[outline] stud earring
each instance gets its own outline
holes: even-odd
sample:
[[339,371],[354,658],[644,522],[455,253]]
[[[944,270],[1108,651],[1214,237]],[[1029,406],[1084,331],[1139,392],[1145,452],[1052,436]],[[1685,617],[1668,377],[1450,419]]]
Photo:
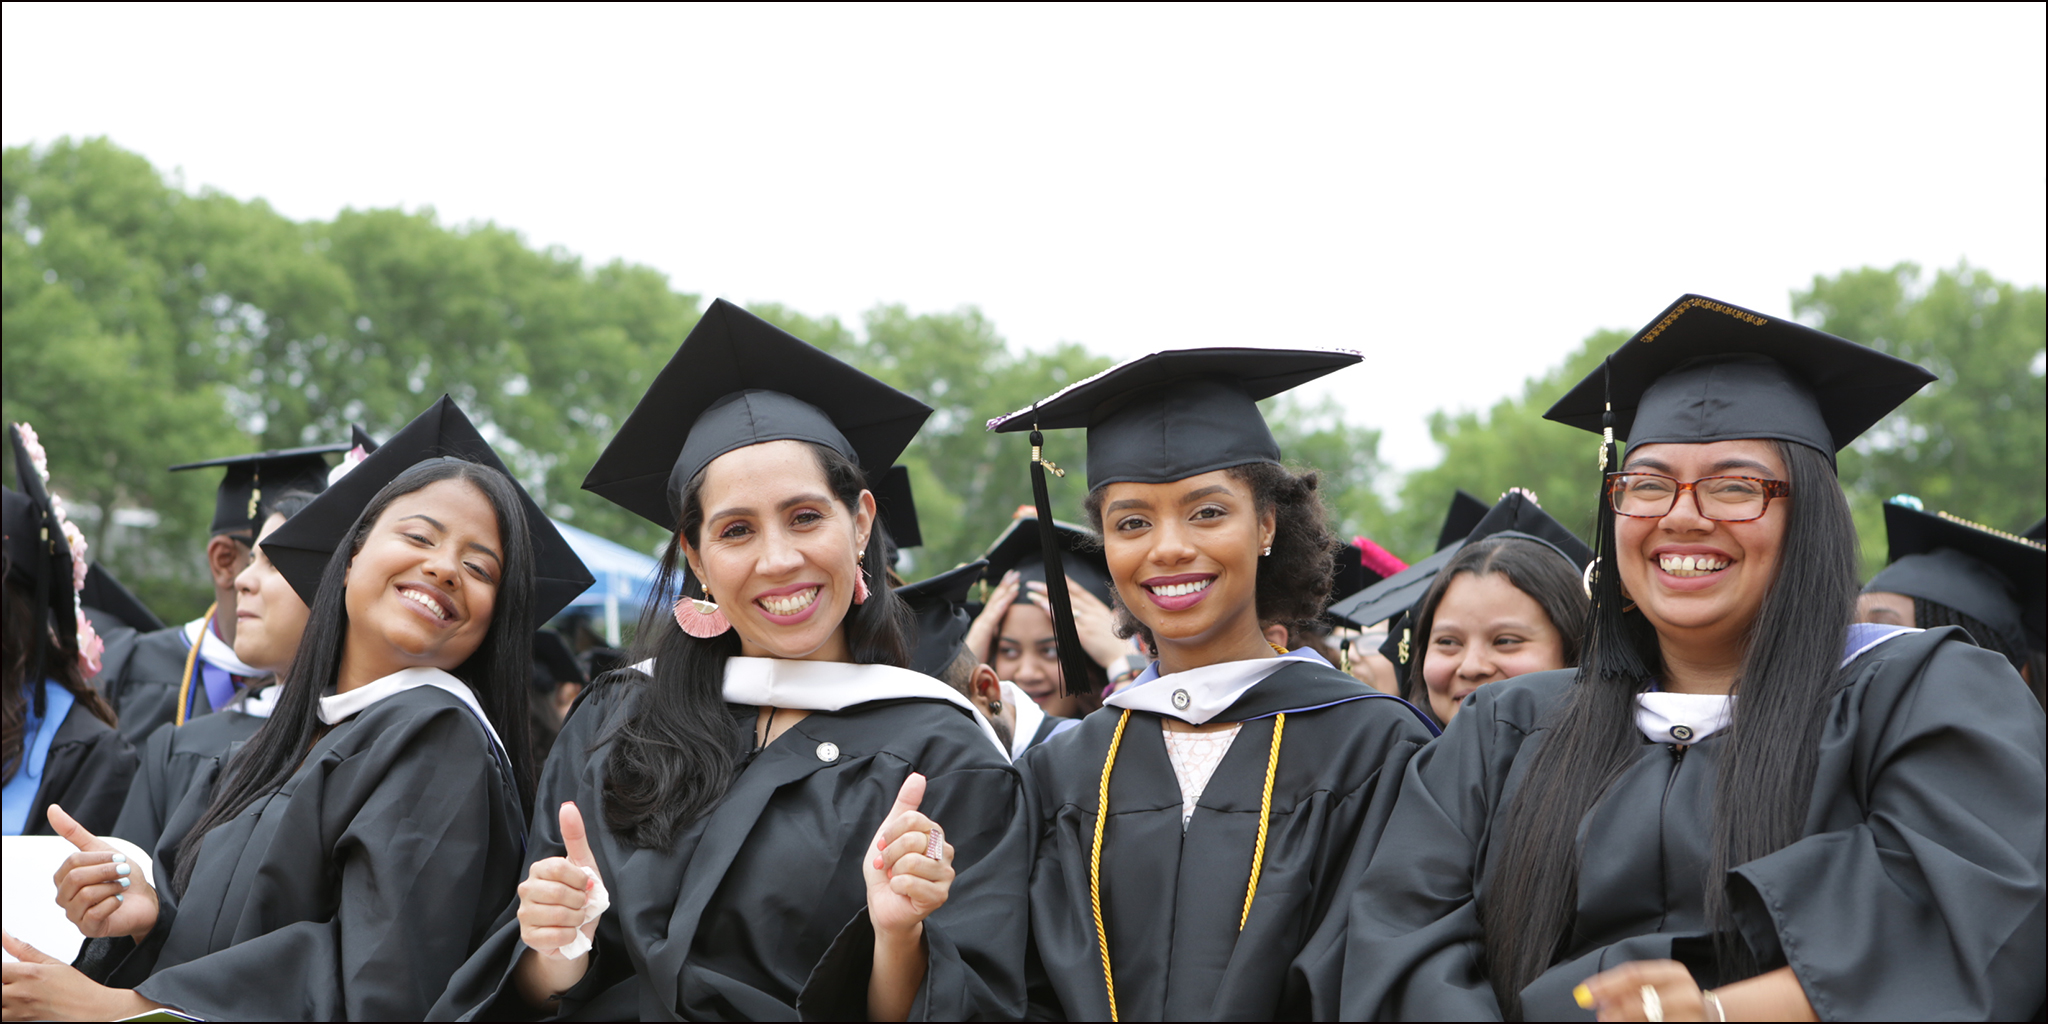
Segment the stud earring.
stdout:
[[1271,555],[1272,549],[1270,543],[1262,549],[1261,556],[1263,557]]
[[725,617],[717,604],[711,600],[712,595],[707,589],[702,600],[685,597],[678,600],[674,607],[674,616],[679,626],[685,633],[700,639],[708,639],[721,635],[731,628],[729,620]]
[[1001,701],[992,699],[989,704],[991,713],[1000,714],[1003,709],[1003,705]]

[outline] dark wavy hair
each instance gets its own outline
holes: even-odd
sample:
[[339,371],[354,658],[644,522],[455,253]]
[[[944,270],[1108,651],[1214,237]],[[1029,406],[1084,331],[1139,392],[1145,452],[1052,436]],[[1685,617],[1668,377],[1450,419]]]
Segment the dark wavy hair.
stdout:
[[[1716,786],[1711,851],[1704,881],[1706,916],[1717,935],[1715,978],[1701,978],[1703,987],[1746,978],[1779,964],[1762,964],[1740,939],[1722,880],[1732,867],[1771,853],[1800,837],[1811,797],[1823,721],[1843,676],[1840,664],[1858,590],[1859,553],[1853,520],[1829,457],[1803,444],[1778,442],[1791,487],[1780,565],[1749,633]],[[1642,740],[1635,724],[1636,697],[1663,671],[1659,642],[1653,625],[1624,601],[1620,586],[1611,508],[1602,500],[1591,628],[1570,697],[1540,725],[1547,732],[1490,848],[1501,851],[1479,906],[1489,978],[1508,1020],[1520,1017],[1519,993],[1566,951],[1577,904],[1578,829],[1609,786],[1640,757]]]
[[2023,636],[2000,630],[1951,606],[1914,596],[1915,627],[1929,629],[1951,625],[1962,627],[1976,645],[1993,651],[2004,657],[2018,670],[2024,670],[2031,653]]
[[1580,571],[1558,552],[1537,541],[1518,537],[1494,536],[1466,546],[1440,571],[1417,608],[1413,637],[1420,648],[1414,669],[1406,673],[1402,696],[1434,719],[1421,667],[1427,656],[1435,614],[1452,581],[1459,575],[1483,576],[1497,574],[1537,602],[1563,640],[1564,667],[1578,667],[1590,609]]
[[[1258,514],[1274,513],[1276,527],[1271,554],[1260,558],[1255,591],[1260,625],[1284,625],[1291,635],[1313,629],[1328,602],[1335,572],[1335,551],[1339,544],[1318,491],[1319,477],[1313,470],[1298,474],[1276,463],[1254,462],[1227,468],[1224,472],[1250,488]],[[1157,650],[1152,633],[1124,604],[1119,590],[1112,586],[1118,636],[1139,636],[1150,650]],[[1091,491],[1084,502],[1087,519],[1100,542],[1106,484]]]
[[[673,618],[671,593],[700,598],[704,591],[682,558],[685,544],[696,549],[704,518],[701,470],[682,494],[678,530],[664,551],[656,584],[642,614],[630,663],[653,659],[652,685],[643,687],[637,707],[599,737],[596,746],[612,743],[606,759],[604,813],[606,827],[621,841],[640,848],[666,847],[683,827],[709,812],[726,794],[743,750],[737,746],[733,715],[722,698],[726,661],[740,653],[740,639],[735,629],[706,640],[684,633]],[[850,607],[843,625],[854,663],[909,666],[911,617],[904,601],[878,579],[871,579],[869,599]],[[847,509],[856,509],[867,484],[863,470],[849,458],[826,446],[805,442],[813,451],[833,497]],[[885,532],[877,521],[869,536],[862,563],[872,575],[885,567]],[[602,682],[617,685],[619,673]]]
[[116,712],[104,697],[87,683],[80,665],[76,630],[55,629],[38,638],[38,588],[28,583],[10,562],[5,564],[4,656],[0,656],[0,782],[11,781],[21,765],[26,747],[26,715],[32,704],[38,717],[47,713],[43,688],[30,689],[30,665],[36,643],[41,642],[43,673],[72,694],[76,702],[111,727],[117,724]]
[[322,574],[297,653],[281,675],[283,688],[276,709],[227,767],[206,811],[177,844],[173,891],[185,891],[207,833],[233,819],[262,796],[279,788],[292,776],[327,729],[318,717],[318,701],[336,682],[350,628],[345,596],[349,567],[382,514],[395,499],[444,480],[464,480],[477,488],[492,505],[499,529],[504,558],[490,625],[477,651],[450,672],[470,687],[503,744],[524,807],[532,800],[533,767],[529,758],[527,690],[531,673],[535,554],[518,488],[508,477],[493,468],[446,456],[414,464],[377,492],[355,521]]

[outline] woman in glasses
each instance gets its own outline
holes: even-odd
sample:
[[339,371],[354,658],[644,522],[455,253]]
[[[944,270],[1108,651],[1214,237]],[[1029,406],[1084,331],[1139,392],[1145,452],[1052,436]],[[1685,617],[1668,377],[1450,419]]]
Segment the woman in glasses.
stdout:
[[1948,629],[1855,626],[1856,532],[1834,472],[1833,455],[1931,378],[1919,368],[1798,324],[1686,295],[1550,410],[1549,418],[1629,441],[1628,458],[1606,475],[1586,656],[1578,669],[1533,674],[1478,689],[1442,738],[1415,758],[1389,825],[1351,905],[1343,1014],[1363,1019],[1565,1019],[1596,1012],[1601,1020],[2008,1019],[2034,1014],[2043,1001],[2043,716],[2009,665]]

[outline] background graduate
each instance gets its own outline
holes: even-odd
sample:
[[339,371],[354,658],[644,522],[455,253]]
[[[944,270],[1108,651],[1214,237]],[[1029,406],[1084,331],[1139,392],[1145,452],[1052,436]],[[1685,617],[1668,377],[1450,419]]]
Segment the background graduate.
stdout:
[[214,773],[232,748],[250,739],[275,709],[280,690],[276,681],[296,654],[309,614],[308,606],[268,558],[263,545],[275,531],[316,497],[308,492],[292,491],[276,497],[251,552],[250,560],[235,580],[235,656],[260,673],[220,710],[196,716],[181,725],[169,721],[159,726],[143,744],[138,772],[110,832],[146,850],[154,849],[170,814],[197,775]]
[[1888,565],[1865,585],[1858,599],[1858,621],[1928,628],[1945,625],[1960,626],[1974,642],[2003,656],[2023,674],[2039,700],[2045,680],[2035,677],[2032,653],[2041,647],[2044,597],[2048,597],[2048,545],[2037,539],[2003,532],[1944,513],[1929,513],[1894,499],[1884,507],[1889,553]]
[[1021,510],[987,550],[988,568],[985,579],[993,582],[967,633],[970,651],[1012,689],[1035,705],[1032,728],[1025,738],[1027,748],[1100,706],[1100,694],[1130,680],[1149,663],[1132,642],[1118,635],[1107,567],[1095,534],[1085,528],[1054,520],[1052,535],[1062,566],[1084,660],[1082,680],[1068,686],[1057,651],[1039,519],[1026,508]]
[[635,667],[595,680],[559,736],[541,780],[525,879],[489,940],[452,983],[434,1017],[621,1019],[904,1019],[1018,1018],[1023,1011],[1022,932],[1002,926],[1021,906],[1028,872],[1019,780],[991,730],[959,692],[910,669],[909,613],[881,579],[884,545],[867,479],[886,470],[928,417],[930,409],[723,300],[713,303],[591,471],[585,486],[675,532],[636,640]]
[[75,815],[102,828],[110,826],[135,773],[136,754],[115,729],[115,712],[87,681],[96,668],[96,639],[77,598],[85,560],[85,542],[48,488],[46,456],[27,425],[9,425],[9,443],[23,491],[4,489],[4,653],[0,653],[0,794],[0,835],[53,835],[45,812],[53,803],[69,807]]
[[1630,443],[1625,463],[1605,444],[1592,632],[1579,670],[1531,674],[1478,688],[1441,738],[1413,760],[1393,817],[1353,902],[1342,1011],[1356,1019],[1589,1019],[1618,1020],[2019,1019],[2043,1002],[2043,716],[2007,662],[1947,628],[1919,631],[1851,624],[1856,598],[1857,541],[1832,457],[1931,378],[1920,368],[1795,323],[1690,295],[1677,300],[1548,412],[1550,418]]
[[324,454],[346,450],[349,445],[331,444],[212,459],[170,467],[172,471],[223,469],[205,555],[214,593],[212,604],[199,619],[141,635],[97,684],[120,715],[122,733],[139,748],[161,724],[178,723],[223,707],[242,690],[268,680],[265,673],[235,656],[236,602],[235,580],[251,560],[251,545],[271,511],[271,503],[289,491],[317,494],[326,487],[329,468]]
[[[1089,521],[1099,530],[1125,633],[1140,635],[1159,659],[1085,721],[1027,753],[1021,762],[1037,821],[1030,912],[1033,1015],[1082,1020],[1300,1019],[1334,1014],[1343,899],[1355,851],[1371,848],[1407,758],[1433,734],[1418,711],[1335,668],[1307,648],[1290,653],[1267,642],[1265,627],[1314,621],[1327,603],[1336,544],[1311,474],[1289,472],[1255,402],[1358,361],[1355,353],[1207,348],[1159,353],[1128,362],[991,424],[994,430],[1031,430],[1035,457],[1042,428],[1086,427]],[[1073,667],[1083,657],[1057,576],[1048,582],[1064,661]],[[1043,466],[1032,469],[1043,506]],[[1070,666],[1067,684],[1086,677]]]
[[1589,604],[1582,576],[1595,555],[1587,546],[1540,507],[1528,492],[1515,488],[1484,513],[1464,536],[1453,539],[1430,557],[1332,604],[1332,613],[1354,621],[1393,621],[1396,632],[1389,646],[1397,691],[1442,725],[1449,722],[1466,696],[1482,685],[1530,672],[1577,666]]
[[70,967],[44,962],[8,966],[9,1017],[113,1020],[160,1004],[208,1019],[418,1020],[474,947],[518,881],[521,864],[530,645],[534,619],[550,615],[590,584],[589,574],[460,412],[445,398],[267,539],[268,554],[302,595],[312,594],[308,624],[276,710],[210,788],[196,783],[176,809],[155,851],[153,884],[128,873],[105,846],[81,830],[63,830],[80,847],[59,872],[58,902],[93,937],[79,962],[105,980],[104,988]]

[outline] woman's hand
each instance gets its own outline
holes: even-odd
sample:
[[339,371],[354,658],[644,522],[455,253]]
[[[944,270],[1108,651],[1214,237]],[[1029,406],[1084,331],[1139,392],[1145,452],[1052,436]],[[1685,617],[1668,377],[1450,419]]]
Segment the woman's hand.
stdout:
[[0,932],[0,946],[21,962],[0,964],[0,1018],[9,1021],[103,1021],[116,1020],[162,1008],[131,990],[109,988],[92,981],[81,972],[7,933]]
[[993,665],[995,658],[994,647],[1004,618],[1019,594],[1019,576],[1015,570],[1007,571],[989,596],[982,610],[971,624],[964,642],[967,648],[977,660]]
[[876,854],[864,863],[869,913],[875,944],[869,987],[869,1020],[906,1020],[929,964],[923,942],[923,920],[946,903],[954,876],[952,846],[944,842],[943,829],[917,810],[925,794],[926,778],[913,772],[905,781],[874,839]]
[[[1573,993],[1581,1008],[1597,1010],[1598,1021],[1811,1021],[1818,1020],[1801,984],[1789,966],[1715,989],[1709,999],[1683,964],[1672,960],[1628,962],[1587,979]],[[1654,1007],[1644,988],[1654,991],[1656,1014],[1646,1012]]]
[[126,937],[140,941],[148,936],[158,919],[158,896],[144,873],[125,856],[87,830],[54,803],[48,808],[48,819],[54,830],[78,849],[59,865],[53,877],[57,902],[80,932],[89,938]]
[[[1115,614],[1088,589],[1069,583],[1067,588],[1081,646],[1091,661],[1103,667],[1113,678],[1127,655],[1136,652],[1130,642],[1116,635]],[[1046,586],[1043,582],[1034,581],[1026,585],[1028,598],[1051,618],[1053,614]]]
[[566,856],[543,859],[530,865],[528,879],[518,885],[520,936],[531,952],[522,956],[516,975],[517,987],[529,1001],[538,1005],[551,1002],[582,978],[589,965],[589,945],[577,941],[593,942],[603,905],[597,905],[598,915],[589,914],[595,900],[604,899],[602,884],[578,807],[571,801],[559,807],[558,820]]

